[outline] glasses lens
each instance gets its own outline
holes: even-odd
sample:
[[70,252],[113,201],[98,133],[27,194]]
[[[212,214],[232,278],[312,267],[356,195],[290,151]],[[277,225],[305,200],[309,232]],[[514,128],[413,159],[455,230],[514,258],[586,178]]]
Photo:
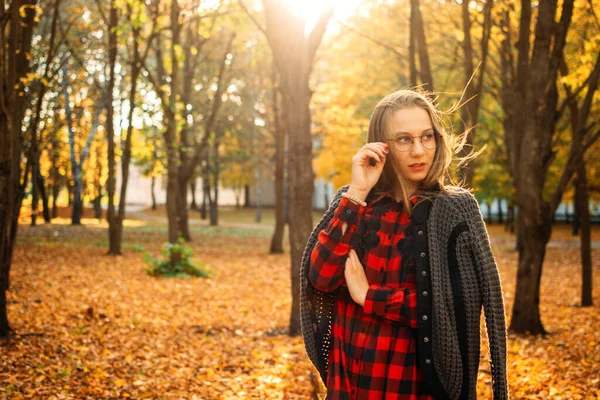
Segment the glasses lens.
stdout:
[[423,147],[429,150],[432,150],[436,148],[437,142],[437,135],[433,134],[428,134],[421,137],[421,141],[423,145]]

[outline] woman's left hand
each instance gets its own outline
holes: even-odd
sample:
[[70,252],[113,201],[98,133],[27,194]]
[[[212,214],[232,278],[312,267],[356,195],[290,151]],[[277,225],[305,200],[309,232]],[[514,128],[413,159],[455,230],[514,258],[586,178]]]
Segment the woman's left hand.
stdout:
[[348,289],[353,300],[359,305],[364,306],[366,295],[369,288],[369,284],[363,267],[355,251],[351,249],[345,265],[344,275]]

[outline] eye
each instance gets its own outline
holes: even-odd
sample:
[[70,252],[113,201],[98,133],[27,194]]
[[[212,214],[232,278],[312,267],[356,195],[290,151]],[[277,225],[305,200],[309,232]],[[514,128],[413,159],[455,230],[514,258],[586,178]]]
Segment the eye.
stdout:
[[412,139],[408,136],[400,136],[396,138],[396,141],[399,143],[409,143],[411,140]]
[[434,139],[434,134],[425,134],[424,136],[423,134],[423,139],[427,141],[430,141]]

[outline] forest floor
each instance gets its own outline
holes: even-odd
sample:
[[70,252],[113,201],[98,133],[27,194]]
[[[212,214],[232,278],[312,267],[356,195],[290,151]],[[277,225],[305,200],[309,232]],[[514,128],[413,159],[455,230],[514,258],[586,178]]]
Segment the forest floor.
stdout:
[[[287,336],[291,301],[288,245],[285,241],[285,255],[268,255],[273,218],[272,210],[264,210],[262,222],[256,223],[253,210],[223,209],[219,227],[211,227],[195,213],[191,222],[193,259],[216,274],[209,279],[156,279],[145,274],[144,252],[157,256],[167,236],[163,210],[137,212],[126,222],[123,256],[108,256],[106,223],[86,218],[83,226],[71,226],[66,218],[58,218],[52,225],[20,226],[11,275],[8,310],[14,336],[0,343],[0,399],[57,399],[162,398],[189,399],[323,399],[325,390],[306,355],[302,338]],[[580,308],[581,274],[578,238],[570,236],[570,226],[556,226],[548,249],[542,277],[540,310],[544,326],[550,333],[544,337],[509,334],[508,349],[509,385],[512,399],[600,399],[600,226],[593,227],[594,307]],[[515,290],[517,256],[513,238],[498,225],[490,225],[489,230],[505,296],[508,324]],[[491,399],[491,380],[484,324],[482,317],[481,362],[477,388],[480,399]],[[315,224],[322,213],[315,212]]]

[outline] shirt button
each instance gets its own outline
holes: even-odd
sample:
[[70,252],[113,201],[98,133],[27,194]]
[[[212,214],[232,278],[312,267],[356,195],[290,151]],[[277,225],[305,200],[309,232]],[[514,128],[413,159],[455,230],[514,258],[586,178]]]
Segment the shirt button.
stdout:
[[418,235],[423,235],[423,231],[421,230],[419,230],[418,233]]
[[350,209],[346,210],[347,215],[348,214],[351,214],[353,212],[351,211],[353,210]]
[[427,272],[426,271],[422,271],[422,275],[425,276],[426,276]]
[[427,315],[423,315],[422,318],[425,322],[428,318]]
[[426,364],[430,364],[431,362],[431,360],[429,359],[427,359],[425,360]]
[[420,255],[421,257],[425,257],[426,255],[425,251],[424,253],[423,251]]
[[429,338],[428,337],[424,337],[423,341],[426,343],[430,342],[429,341]]
[[428,294],[428,292],[427,291],[423,291],[422,294],[423,296],[427,296]]

